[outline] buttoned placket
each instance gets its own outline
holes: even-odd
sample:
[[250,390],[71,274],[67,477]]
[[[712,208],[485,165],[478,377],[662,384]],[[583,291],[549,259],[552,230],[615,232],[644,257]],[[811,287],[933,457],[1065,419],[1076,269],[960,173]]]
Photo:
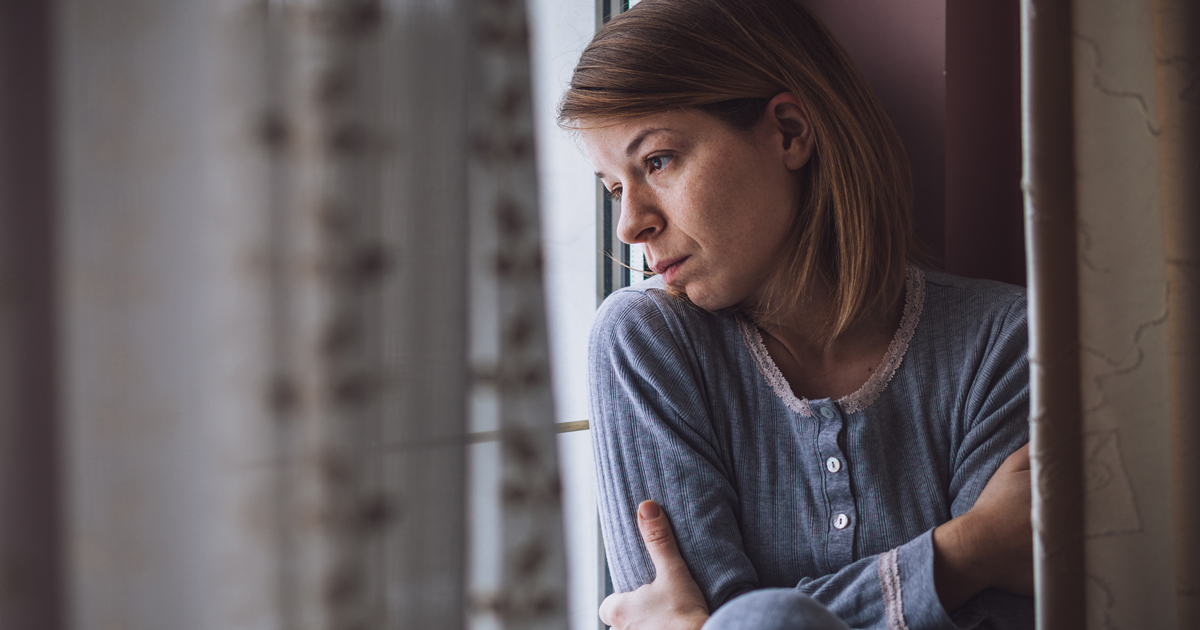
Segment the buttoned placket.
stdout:
[[839,437],[844,428],[846,417],[837,403],[831,401],[811,404],[819,426],[817,440],[829,521],[827,525],[828,537],[826,558],[832,567],[849,565],[853,560],[853,547],[854,535],[858,522],[858,513],[855,506],[851,489],[849,464],[839,442]]

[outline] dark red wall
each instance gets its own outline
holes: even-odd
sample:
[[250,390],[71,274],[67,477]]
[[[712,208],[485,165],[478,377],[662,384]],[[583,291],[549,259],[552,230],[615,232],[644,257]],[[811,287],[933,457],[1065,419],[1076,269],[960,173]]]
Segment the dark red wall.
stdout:
[[946,115],[945,269],[964,276],[989,278],[1024,285],[1025,279],[1023,203],[1021,189],[1020,42],[1019,2],[1015,0],[952,0],[947,3],[946,58],[947,62]]
[[940,257],[944,249],[945,107],[945,0],[905,0],[901,2],[876,0],[810,0],[806,4],[837,37],[876,91],[904,142],[912,167],[915,203],[915,225],[918,237]]
[[809,0],[806,4],[831,28],[871,83],[904,141],[913,170],[916,228],[919,238],[935,252],[948,272],[966,276],[988,278],[1024,284],[1024,246],[1020,172],[1019,3],[1015,0],[910,0],[886,2],[882,0]]

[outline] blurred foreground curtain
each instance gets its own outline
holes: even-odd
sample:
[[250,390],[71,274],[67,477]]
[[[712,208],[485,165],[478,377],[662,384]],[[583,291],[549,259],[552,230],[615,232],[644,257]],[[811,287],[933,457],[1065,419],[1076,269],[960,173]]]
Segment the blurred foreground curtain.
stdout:
[[1032,388],[1039,629],[1200,629],[1200,4],[1190,0],[1026,0],[1023,4],[1025,182],[1030,265]]
[[[565,578],[539,253],[526,23],[523,2],[507,0],[59,0],[55,3],[2,0],[0,7],[0,290],[0,627],[36,629],[337,629],[565,628]],[[494,458],[474,463],[495,478],[492,548],[468,550],[467,430],[473,414],[490,415],[500,438]],[[468,570],[474,563],[493,572],[493,591],[470,592]]]

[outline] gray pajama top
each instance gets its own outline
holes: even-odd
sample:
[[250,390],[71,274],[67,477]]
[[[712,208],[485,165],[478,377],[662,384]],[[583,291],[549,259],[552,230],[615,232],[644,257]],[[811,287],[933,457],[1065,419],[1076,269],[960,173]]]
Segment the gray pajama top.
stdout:
[[668,294],[657,277],[613,293],[600,307],[590,340],[591,401],[602,532],[616,591],[625,593],[654,580],[654,569],[637,530],[635,506],[647,498],[661,503],[670,519],[683,557],[713,610],[739,594],[762,587],[794,587],[818,600],[853,628],[912,630],[964,628],[1033,629],[1033,600],[994,590],[983,591],[951,616],[940,607],[933,581],[932,528],[968,511],[1002,460],[1028,440],[1028,378],[1025,290],[992,281],[970,280],[909,267],[903,320],[883,363],[859,391],[840,399],[797,399],[764,348],[758,329],[736,314],[706,312]]

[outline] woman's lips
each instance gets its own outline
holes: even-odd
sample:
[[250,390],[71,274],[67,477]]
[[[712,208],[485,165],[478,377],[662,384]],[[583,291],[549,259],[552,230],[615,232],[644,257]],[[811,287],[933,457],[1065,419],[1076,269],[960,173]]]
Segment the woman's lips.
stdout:
[[682,264],[690,257],[685,255],[684,257],[662,261],[652,265],[653,271],[657,274],[662,275],[665,283],[670,284],[674,278]]

